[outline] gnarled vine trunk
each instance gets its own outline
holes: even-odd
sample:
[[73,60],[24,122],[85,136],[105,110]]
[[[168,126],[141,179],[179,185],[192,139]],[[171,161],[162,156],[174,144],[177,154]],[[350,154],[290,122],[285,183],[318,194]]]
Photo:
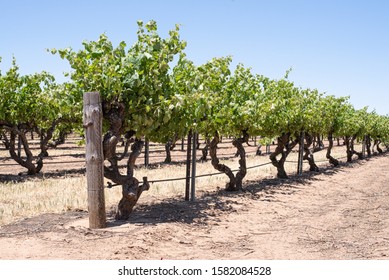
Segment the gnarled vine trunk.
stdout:
[[349,136],[347,136],[343,139],[345,140],[346,150],[347,162],[351,162],[352,160],[353,153],[352,150],[351,145],[351,141]]
[[370,135],[368,135],[365,137],[365,141],[367,156],[370,157],[371,157],[372,153],[371,148],[371,139]]
[[[18,163],[18,164],[27,169],[27,175],[34,175],[39,173],[43,167],[43,159],[48,156],[48,150],[50,146],[49,142],[53,137],[53,133],[57,126],[63,119],[59,119],[52,122],[50,127],[46,130],[41,129],[37,128],[32,128],[26,125],[3,125],[2,127],[4,130],[2,134],[3,141],[12,159]],[[39,135],[40,139],[39,148],[40,146],[40,151],[38,155],[34,156],[30,147],[29,142],[27,135],[34,131]],[[24,156],[21,151],[21,148],[23,148]],[[66,136],[66,132],[62,132],[62,133]]]
[[354,146],[354,142],[356,138],[356,135],[352,135],[354,136],[346,136],[345,139],[346,148],[347,158],[347,162],[351,162],[352,161],[352,157],[354,154],[358,156],[358,159],[363,159],[363,154],[359,152],[355,151]]
[[105,108],[105,116],[110,125],[109,130],[105,135],[103,139],[103,148],[104,158],[109,161],[110,165],[108,166],[104,166],[104,176],[108,179],[117,184],[122,186],[122,197],[119,203],[115,218],[118,220],[127,220],[132,212],[143,191],[149,190],[149,184],[146,177],[143,178],[143,183],[141,184],[134,176],[135,162],[141,153],[144,143],[141,139],[136,138],[131,146],[131,151],[128,158],[126,167],[127,171],[125,175],[121,174],[118,163],[124,156],[127,152],[128,146],[130,142],[130,137],[135,134],[132,130],[126,133],[126,145],[124,154],[120,156],[116,156],[116,149],[122,134],[123,112],[124,106],[118,103],[118,106],[109,108],[110,109]]
[[237,138],[233,140],[233,145],[237,148],[237,152],[240,156],[239,163],[239,170],[235,176],[232,171],[229,167],[225,165],[220,163],[217,154],[217,145],[220,141],[219,134],[215,133],[213,140],[210,143],[210,150],[211,162],[214,168],[219,171],[225,173],[229,177],[230,181],[226,185],[226,191],[237,191],[242,189],[242,183],[245,176],[247,172],[246,161],[246,157],[245,150],[243,146],[243,143],[247,142],[249,136],[244,130],[242,138]]
[[233,141],[233,145],[237,148],[237,154],[238,152],[240,158],[239,161],[239,170],[236,175],[236,188],[237,190],[241,190],[243,186],[242,185],[243,180],[247,173],[246,158],[245,150],[243,146],[243,143],[247,143],[248,141],[249,136],[244,130],[243,133],[243,137],[234,139]]
[[311,145],[313,146],[312,151],[314,153],[318,152],[324,149],[324,145],[323,141],[320,136],[319,134],[318,136],[312,137],[312,143]]
[[[303,159],[308,161],[310,167],[310,171],[319,172],[319,169],[314,160],[314,156],[313,153],[310,148],[313,142],[313,138],[310,134],[306,133],[305,134],[305,138],[306,144],[304,145],[304,149],[305,155],[304,153]],[[318,143],[320,142],[319,140]],[[320,144],[319,145],[320,147]]]
[[[62,131],[60,131],[58,138],[54,139],[49,144],[48,142],[48,147],[53,148],[55,148],[60,145],[65,143],[66,138],[68,134],[68,132]],[[34,133],[30,134],[33,135],[33,134]]]
[[381,144],[381,140],[377,139],[375,140],[374,141],[374,145],[375,145],[377,150],[380,155],[381,153],[382,155],[383,151],[379,145]]
[[[328,135],[328,141],[329,143],[326,154],[326,157],[329,161],[329,163],[335,166],[339,166],[339,161],[333,157],[332,157],[331,153],[333,146],[333,135],[334,134],[330,133]],[[337,139],[339,139],[338,137]]]
[[200,147],[201,144],[199,140],[199,134],[196,134],[196,148],[197,150],[201,148]]
[[171,155],[171,151],[176,147],[176,143],[178,139],[178,135],[175,135],[172,139],[168,140],[165,145],[166,157],[164,161],[166,163],[171,163],[172,160]]
[[141,139],[136,139],[134,143],[132,144],[131,149],[127,163],[127,174],[123,175],[120,173],[118,165],[117,158],[112,158],[108,159],[111,164],[110,167],[104,166],[104,173],[105,177],[109,179],[115,183],[122,186],[122,197],[118,205],[117,212],[115,218],[118,220],[124,220],[128,219],[141,195],[145,191],[149,189],[149,184],[146,177],[143,178],[143,182],[141,185],[139,182],[134,176],[135,161],[139,156],[143,147],[144,143]]
[[202,155],[200,159],[200,160],[204,162],[207,161],[208,152],[210,145],[210,140],[207,136],[205,142],[205,146],[202,150]]
[[[288,177],[286,173],[284,165],[287,158],[287,157],[294,147],[298,144],[299,140],[299,136],[298,138],[297,135],[293,141],[290,140],[291,136],[291,133],[286,133],[281,135],[281,136],[277,138],[277,145],[274,152],[270,154],[270,156],[269,157],[272,163],[277,169],[277,178],[283,179],[287,179]],[[278,161],[277,156],[281,155],[281,157]]]
[[257,147],[256,154],[256,156],[260,156],[262,154],[261,147],[262,149],[262,145],[259,144]]
[[217,146],[220,141],[219,134],[216,132],[213,139],[210,143],[210,151],[211,163],[214,168],[219,171],[225,173],[228,177],[230,181],[226,184],[226,188],[224,188],[228,191],[232,191],[236,190],[235,187],[236,182],[235,177],[232,171],[229,167],[225,165],[220,163],[218,158],[217,155]]
[[164,162],[165,163],[171,163],[172,159],[171,157],[171,153],[172,141],[170,140],[165,144],[165,148],[166,156]]
[[[15,126],[16,127],[11,127],[7,129],[9,132],[9,136],[5,133],[3,133],[3,139],[5,146],[8,150],[10,155],[13,160],[23,167],[27,169],[27,174],[32,175],[36,174],[40,172],[43,166],[43,153],[40,153],[35,159],[31,151],[25,132]],[[18,152],[17,151],[17,143],[16,138],[18,137],[19,144],[23,147],[24,152],[25,156]]]

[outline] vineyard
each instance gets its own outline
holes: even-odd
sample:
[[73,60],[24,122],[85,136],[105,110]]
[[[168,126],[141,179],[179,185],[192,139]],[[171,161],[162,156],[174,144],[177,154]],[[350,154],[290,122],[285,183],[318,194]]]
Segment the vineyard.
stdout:
[[[156,22],[143,23],[138,21],[137,41],[130,44],[124,41],[115,46],[104,33],[95,41],[84,41],[80,50],[69,48],[47,50],[70,63],[72,71],[66,74],[67,82],[57,83],[54,76],[47,72],[21,75],[15,58],[9,70],[0,73],[0,178],[3,190],[13,184],[45,179],[79,178],[85,174],[85,140],[84,129],[88,126],[83,119],[83,94],[87,92],[99,92],[102,100],[104,173],[106,186],[115,185],[116,199],[123,195],[114,211],[117,220],[131,220],[133,208],[147,186],[151,184],[150,193],[159,183],[187,179],[184,168],[188,160],[187,153],[190,139],[196,143],[199,177],[216,178],[216,181],[201,181],[203,186],[208,184],[223,189],[229,195],[240,196],[245,193],[251,180],[260,180],[271,185],[271,177],[276,183],[295,177],[296,169],[303,167],[304,174],[333,170],[347,162],[363,161],[379,154],[385,159],[389,143],[389,118],[367,109],[355,109],[346,97],[337,97],[311,89],[298,87],[288,79],[289,69],[281,79],[274,79],[258,74],[238,63],[235,67],[231,57],[213,58],[202,65],[195,65],[185,54],[186,42],[181,39],[178,24],[165,39],[159,35]],[[9,201],[0,201],[0,215],[18,215],[5,210]],[[85,201],[81,199],[79,204],[69,208],[85,210]],[[165,195],[162,186],[155,195]],[[13,222],[13,218],[7,217],[3,221]],[[140,182],[142,177],[147,177],[149,181]]]

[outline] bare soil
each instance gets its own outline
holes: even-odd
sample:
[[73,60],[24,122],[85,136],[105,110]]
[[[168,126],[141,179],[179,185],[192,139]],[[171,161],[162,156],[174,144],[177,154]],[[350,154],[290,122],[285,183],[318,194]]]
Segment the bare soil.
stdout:
[[0,259],[389,259],[389,153],[366,160],[358,161],[335,168],[323,168],[320,173],[306,173],[300,177],[292,177],[287,180],[266,179],[256,182],[246,182],[245,191],[233,193],[212,189],[198,193],[198,199],[194,202],[183,202],[181,196],[157,201],[151,198],[141,199],[129,221],[117,222],[113,220],[113,208],[108,214],[108,227],[104,229],[92,230],[88,228],[88,217],[86,212],[68,212],[61,214],[45,214],[16,223],[0,227]]

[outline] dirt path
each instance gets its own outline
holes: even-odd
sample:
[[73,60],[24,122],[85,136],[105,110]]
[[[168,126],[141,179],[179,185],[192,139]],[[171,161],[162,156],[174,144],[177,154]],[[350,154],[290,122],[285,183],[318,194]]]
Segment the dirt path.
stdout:
[[301,178],[293,178],[286,181],[264,180],[259,183],[246,183],[247,191],[233,194],[217,191],[204,192],[196,202],[186,203],[177,198],[163,201],[142,201],[129,222],[119,224],[109,219],[109,228],[102,230],[88,230],[86,213],[66,213],[62,215],[44,215],[0,228],[0,259],[214,259],[389,259],[389,155],[381,156],[336,168],[329,168],[314,176],[306,175]]

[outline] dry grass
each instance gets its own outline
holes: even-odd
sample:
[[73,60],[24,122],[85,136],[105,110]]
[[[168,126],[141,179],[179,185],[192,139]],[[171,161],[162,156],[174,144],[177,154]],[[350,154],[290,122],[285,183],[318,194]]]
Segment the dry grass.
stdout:
[[[78,209],[83,210],[87,210],[86,177],[81,175],[78,177],[74,177],[58,179],[36,179],[29,181],[18,183],[0,183],[0,225],[11,223],[26,217],[29,217],[44,213],[59,213],[65,211]],[[184,196],[185,180],[152,184],[150,190],[142,195],[156,201],[167,197]],[[136,171],[136,177],[141,178],[146,175],[149,180],[167,179],[181,177],[185,176],[185,165],[173,165],[150,169],[141,168]],[[223,174],[206,177],[196,179],[196,190],[214,190],[219,187],[223,188],[228,178]],[[259,180],[276,176],[276,169],[271,165],[266,165],[261,167],[249,170],[244,180]],[[115,206],[121,197],[121,190],[119,186],[111,189],[106,189],[105,194],[107,207]],[[197,163],[197,175],[203,174],[215,173],[215,171],[209,162]],[[247,159],[247,167],[269,162],[268,156],[263,156],[259,157],[249,156]],[[319,165],[327,164],[325,161],[325,150],[315,153],[315,158]],[[333,156],[338,158],[344,156],[345,152],[343,147],[334,147]],[[238,168],[237,157],[232,159],[221,161],[234,169]],[[296,163],[286,163],[286,170],[288,174],[294,174],[296,171]],[[297,153],[292,153],[288,159],[290,161],[297,161]],[[304,164],[304,169],[308,170],[308,164]]]
[[85,179],[82,177],[77,178],[66,178],[58,180],[52,179],[48,179],[36,180],[18,183],[4,183],[0,184],[0,224],[8,223],[22,218],[36,215],[41,213],[52,212],[56,213],[72,209],[83,208],[86,202],[86,194],[84,194],[83,188]]

